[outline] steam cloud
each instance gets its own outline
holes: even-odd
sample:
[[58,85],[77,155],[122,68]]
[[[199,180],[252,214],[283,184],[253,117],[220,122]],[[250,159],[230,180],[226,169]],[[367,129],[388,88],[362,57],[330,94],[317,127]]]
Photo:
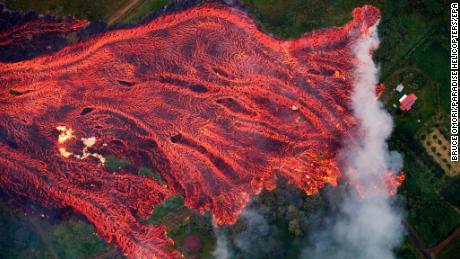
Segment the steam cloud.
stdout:
[[248,206],[241,214],[239,220],[242,224],[243,230],[235,235],[230,239],[224,234],[223,230],[214,225],[214,230],[217,240],[216,248],[213,252],[214,258],[222,259],[235,258],[235,254],[238,254],[244,258],[281,258],[280,250],[281,244],[280,238],[276,226],[268,223],[265,215],[263,209],[255,209]]
[[371,53],[378,47],[377,23],[356,43],[353,50],[357,58],[354,80],[354,92],[352,98],[352,106],[354,115],[360,121],[362,137],[355,142],[346,146],[341,154],[346,164],[344,172],[346,176],[353,185],[359,187],[360,194],[352,191],[344,192],[343,200],[339,205],[337,214],[327,219],[328,227],[315,234],[312,238],[311,246],[304,250],[303,257],[308,258],[368,258],[381,259],[394,258],[393,250],[401,241],[403,230],[401,222],[402,218],[401,212],[394,204],[395,198],[390,196],[382,179],[390,172],[399,172],[402,166],[402,157],[396,152],[390,152],[386,141],[390,135],[393,127],[390,115],[383,109],[383,105],[375,100],[375,91],[374,87],[378,82],[378,69],[372,59]]
[[212,254],[214,258],[224,259],[228,259],[231,257],[232,253],[229,247],[228,240],[224,233],[222,233],[222,230],[218,228],[218,227],[213,221],[213,230],[217,240],[216,243],[216,247]]

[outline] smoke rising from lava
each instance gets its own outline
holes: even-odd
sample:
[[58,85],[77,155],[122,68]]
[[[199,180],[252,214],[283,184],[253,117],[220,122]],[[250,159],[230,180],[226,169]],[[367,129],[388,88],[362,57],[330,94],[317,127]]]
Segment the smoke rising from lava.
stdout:
[[383,109],[383,105],[375,99],[375,86],[378,82],[378,69],[372,58],[372,52],[378,47],[379,43],[376,24],[363,34],[361,40],[357,41],[353,49],[356,56],[356,64],[352,99],[353,113],[359,121],[361,128],[356,142],[346,145],[340,155],[345,160],[344,171],[345,176],[353,186],[356,186],[357,191],[343,191],[343,196],[338,208],[338,213],[327,219],[328,227],[314,234],[312,240],[314,245],[306,249],[303,254],[306,258],[394,258],[393,249],[401,240],[403,231],[401,223],[402,217],[401,210],[394,205],[395,198],[387,191],[388,187],[382,179],[389,176],[394,177],[393,172],[398,172],[402,167],[402,158],[399,153],[388,150],[387,140],[391,133],[393,126],[390,115]]
[[228,240],[226,236],[218,226],[213,221],[213,230],[214,234],[216,237],[216,247],[213,252],[212,255],[216,258],[224,259],[228,259],[231,257],[232,253],[229,247]]
[[[282,240],[277,226],[268,221],[268,215],[269,211],[252,203],[241,214],[238,220],[238,227],[232,229],[220,228],[216,225],[214,225],[214,233],[216,237],[216,247],[213,253],[214,258],[219,259],[236,258],[283,258],[282,244]],[[234,232],[233,234],[229,234],[229,232]]]

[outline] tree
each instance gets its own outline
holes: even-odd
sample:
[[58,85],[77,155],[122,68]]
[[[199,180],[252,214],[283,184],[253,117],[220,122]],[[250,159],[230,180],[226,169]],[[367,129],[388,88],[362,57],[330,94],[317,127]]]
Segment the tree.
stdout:
[[302,230],[300,228],[299,220],[296,218],[290,221],[289,222],[288,228],[289,232],[290,233],[296,236],[298,236],[302,235]]

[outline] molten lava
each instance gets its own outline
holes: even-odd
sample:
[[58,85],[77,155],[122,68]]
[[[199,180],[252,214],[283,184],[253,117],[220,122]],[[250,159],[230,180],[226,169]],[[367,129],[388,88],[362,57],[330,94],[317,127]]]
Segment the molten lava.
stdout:
[[[227,5],[207,3],[157,18],[146,24],[129,29],[113,30],[64,48],[60,51],[15,63],[0,63],[0,187],[7,193],[50,207],[71,207],[93,223],[99,235],[116,245],[131,258],[159,258],[180,257],[179,253],[171,248],[164,225],[147,225],[139,219],[149,217],[155,205],[176,194],[184,195],[187,206],[202,212],[210,210],[218,224],[234,223],[249,197],[265,189],[275,189],[276,175],[281,175],[310,195],[327,184],[335,184],[340,173],[336,156],[343,140],[352,138],[351,129],[358,125],[349,108],[354,57],[351,45],[380,18],[379,10],[370,6],[354,9],[352,21],[342,27],[323,29],[289,41],[275,39],[259,31],[255,23],[244,13]],[[128,158],[134,166],[151,168],[161,173],[167,185],[131,172],[111,173],[104,168],[102,159],[88,154],[115,155]],[[8,44],[14,44],[15,32],[41,27],[32,22],[0,36],[0,41],[12,36]]]

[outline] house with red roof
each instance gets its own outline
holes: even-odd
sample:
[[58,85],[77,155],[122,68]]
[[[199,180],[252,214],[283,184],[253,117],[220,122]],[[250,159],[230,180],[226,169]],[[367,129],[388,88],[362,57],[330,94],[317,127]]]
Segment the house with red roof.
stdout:
[[399,99],[400,105],[400,109],[404,111],[408,111],[410,110],[417,99],[417,96],[414,94],[412,93],[408,95],[404,95]]

